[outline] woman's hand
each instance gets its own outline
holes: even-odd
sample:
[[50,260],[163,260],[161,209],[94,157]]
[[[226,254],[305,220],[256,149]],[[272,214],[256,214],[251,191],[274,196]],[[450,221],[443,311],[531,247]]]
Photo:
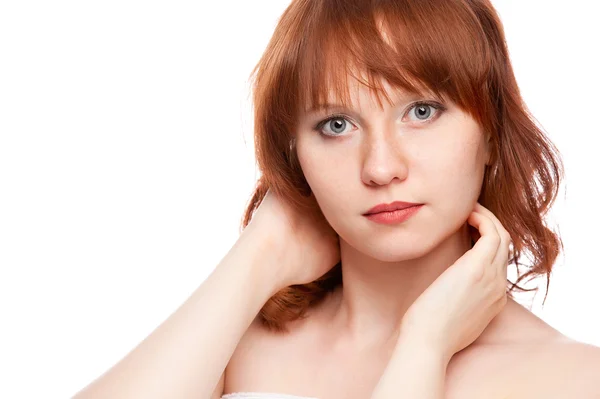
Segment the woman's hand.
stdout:
[[501,310],[507,302],[506,287],[507,266],[511,237],[493,213],[478,203],[466,221],[477,229],[480,236],[475,245],[438,277],[416,300],[407,311],[402,321],[400,336],[408,335],[408,340],[415,339],[439,351],[449,361],[452,356],[472,343],[483,331],[489,323]]
[[248,233],[255,234],[257,233],[272,243],[272,248],[278,255],[277,267],[271,273],[277,273],[281,288],[297,284],[305,284],[316,280],[335,266],[340,260],[339,236],[325,220],[319,220],[313,215],[299,213],[269,189],[252,218],[251,222],[248,226]]

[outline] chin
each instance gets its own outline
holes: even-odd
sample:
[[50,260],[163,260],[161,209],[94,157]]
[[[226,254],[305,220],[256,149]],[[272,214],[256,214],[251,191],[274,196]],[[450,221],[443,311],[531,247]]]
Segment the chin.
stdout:
[[346,239],[346,241],[358,251],[372,258],[385,262],[397,262],[419,258],[424,256],[430,252],[433,248],[433,244],[428,238],[427,240],[420,238],[411,241],[403,242],[397,238],[392,239],[388,238],[378,238],[371,234],[370,237],[356,237],[355,241],[356,245]]
[[403,250],[399,248],[383,249],[377,253],[373,257],[382,261],[391,262],[397,262],[421,258],[430,252],[429,248],[424,245],[420,245],[418,246],[411,246]]

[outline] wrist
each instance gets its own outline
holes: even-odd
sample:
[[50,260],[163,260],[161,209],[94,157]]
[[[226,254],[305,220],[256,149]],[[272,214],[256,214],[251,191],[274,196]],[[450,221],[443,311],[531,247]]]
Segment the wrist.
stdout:
[[400,332],[396,347],[400,351],[413,354],[416,358],[423,359],[428,362],[440,363],[447,366],[453,354],[449,353],[443,345],[438,341],[427,336],[427,334],[419,332],[415,329],[409,330],[405,328]]
[[254,229],[250,223],[242,233],[236,244],[236,250],[243,255],[245,262],[251,268],[253,279],[252,283],[258,283],[265,288],[268,292],[269,297],[273,295],[286,286],[280,275],[282,258],[279,253],[280,249],[275,237],[273,237],[263,230],[256,228]]
[[445,380],[447,371],[448,360],[443,353],[416,336],[410,336],[401,334],[386,368],[372,394],[371,399],[381,399],[393,397],[420,398],[443,398]]

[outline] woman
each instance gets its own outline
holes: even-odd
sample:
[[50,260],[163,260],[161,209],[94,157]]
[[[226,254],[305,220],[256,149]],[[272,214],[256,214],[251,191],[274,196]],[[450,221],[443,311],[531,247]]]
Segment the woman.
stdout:
[[[543,217],[554,201],[564,172],[558,151],[532,120],[521,99],[510,62],[501,23],[489,0],[354,0],[334,1],[294,0],[284,13],[261,60],[253,71],[256,154],[262,174],[244,218],[242,235],[204,283],[169,319],[112,369],[76,396],[80,398],[98,397],[291,398],[468,398],[597,397],[600,387],[594,378],[600,369],[600,349],[568,339],[514,301],[513,292],[526,277],[548,277],[561,246],[560,238],[545,226]],[[505,278],[508,265],[519,267],[526,251],[532,261],[514,284]]]

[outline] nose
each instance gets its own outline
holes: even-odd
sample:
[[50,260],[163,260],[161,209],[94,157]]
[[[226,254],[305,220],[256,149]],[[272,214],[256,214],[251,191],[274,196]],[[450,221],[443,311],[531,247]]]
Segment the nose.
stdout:
[[408,171],[407,162],[398,142],[392,138],[380,137],[372,137],[364,143],[363,152],[362,181],[369,186],[388,185],[395,179],[402,181],[406,179]]

